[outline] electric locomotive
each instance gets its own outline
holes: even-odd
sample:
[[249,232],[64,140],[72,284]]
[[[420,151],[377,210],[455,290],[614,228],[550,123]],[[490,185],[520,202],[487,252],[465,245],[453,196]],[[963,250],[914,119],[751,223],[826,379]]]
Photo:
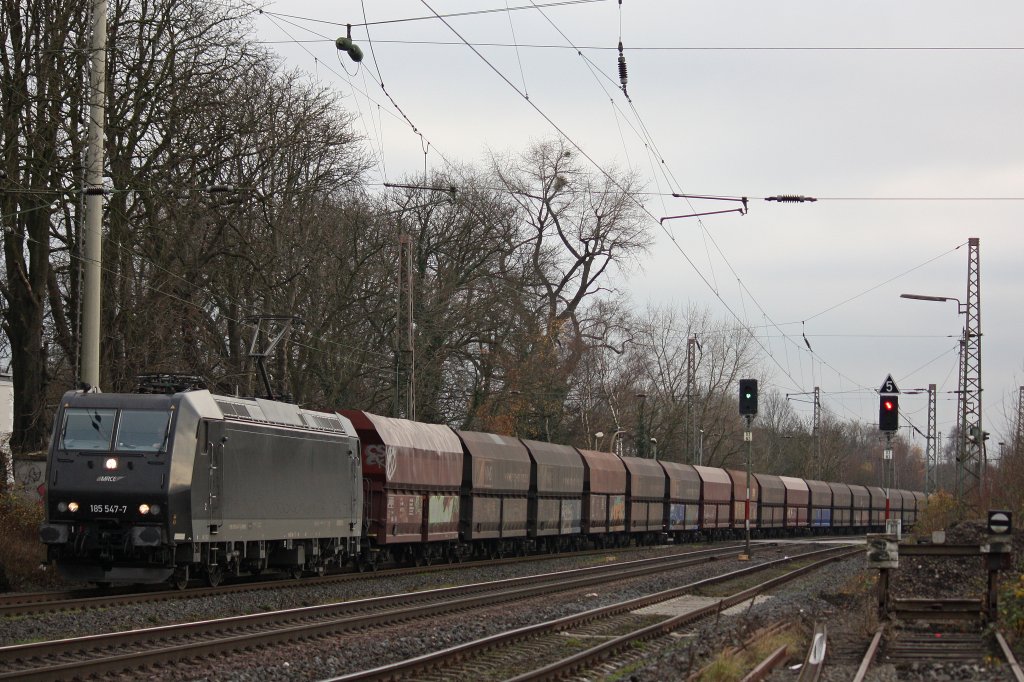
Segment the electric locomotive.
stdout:
[[172,394],[109,394],[75,391],[64,394],[56,417],[48,456],[45,521],[39,534],[63,577],[98,584],[171,582],[182,589],[195,574],[216,585],[225,575],[256,574],[268,568],[300,574],[346,563],[359,549],[362,526],[362,489],[358,439],[350,421],[342,415],[304,410],[288,403],[212,395],[205,389]]

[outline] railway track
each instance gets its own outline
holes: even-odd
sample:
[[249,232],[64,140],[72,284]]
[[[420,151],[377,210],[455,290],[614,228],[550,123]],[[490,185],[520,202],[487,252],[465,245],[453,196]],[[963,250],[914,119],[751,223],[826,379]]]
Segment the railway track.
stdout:
[[[7,616],[20,616],[87,609],[100,609],[126,605],[186,599],[196,599],[217,595],[279,589],[284,586],[312,586],[336,584],[374,579],[375,574],[350,571],[327,575],[293,578],[284,575],[255,579],[212,587],[194,587],[186,590],[164,589],[160,586],[140,589],[136,586],[109,588],[87,588],[72,590],[7,594],[0,596],[0,618]],[[453,569],[458,566],[493,566],[534,561],[549,561],[569,557],[606,556],[629,552],[636,552],[636,548],[587,550],[570,554],[543,554],[476,561],[463,564],[434,564],[429,566],[390,568],[380,572],[395,576]],[[731,549],[740,546],[730,544]]]
[[[633,663],[650,653],[651,641],[657,640],[666,645],[675,641],[675,631],[701,619],[714,616],[763,592],[833,562],[862,554],[862,549],[831,548],[767,562],[657,593],[503,633],[395,664],[334,678],[332,682],[387,679],[448,680],[510,679],[518,681],[565,678],[572,676],[602,678]],[[805,564],[794,570],[787,570],[706,605],[669,618],[644,613],[644,608],[725,583],[746,580],[756,573],[778,571],[796,562]]]
[[605,584],[701,564],[723,557],[735,557],[736,545],[546,574],[325,605],[261,613],[207,621],[4,647],[0,647],[0,679],[60,679],[118,672],[155,664],[163,664],[216,653],[221,653],[431,617],[518,600]]
[[998,674],[991,664],[997,662],[1005,666],[1009,676],[1002,679],[1024,682],[1024,673],[1002,634],[996,631],[990,633],[980,630],[944,632],[926,628],[895,628],[888,624],[883,624],[877,629],[861,659],[853,682],[864,682],[877,667],[886,664],[903,667],[954,663],[984,665],[994,675]]

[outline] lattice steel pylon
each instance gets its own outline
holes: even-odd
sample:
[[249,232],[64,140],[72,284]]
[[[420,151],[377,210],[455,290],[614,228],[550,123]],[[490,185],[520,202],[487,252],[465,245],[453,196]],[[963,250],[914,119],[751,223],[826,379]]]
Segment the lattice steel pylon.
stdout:
[[960,427],[960,454],[958,471],[959,497],[962,504],[982,503],[979,495],[983,492],[984,474],[986,469],[984,439],[982,424],[981,326],[980,303],[980,239],[975,237],[969,239],[967,290],[967,299],[962,311],[966,317],[961,348]]
[[815,385],[813,395],[814,397],[813,412],[812,435],[814,444],[815,470],[816,477],[820,479],[823,478],[823,464],[821,460],[821,419],[820,388]]
[[1024,455],[1024,386],[1020,386],[1019,390],[1018,409],[1016,429],[1014,444],[1014,455],[1019,457]]
[[936,394],[936,384],[928,384],[928,400],[926,446],[926,459],[924,491],[927,496],[937,490],[936,474],[937,460],[937,443]]
[[397,304],[395,360],[396,368],[395,416],[412,420],[416,419],[415,376],[415,333],[413,295],[414,282],[413,277],[413,247],[411,235],[402,233],[399,237],[397,293]]
[[691,461],[695,464],[700,463],[699,457],[698,428],[696,406],[697,391],[696,386],[696,352],[698,344],[696,336],[692,334],[687,341],[687,386],[686,390],[687,406],[687,427],[690,444]]

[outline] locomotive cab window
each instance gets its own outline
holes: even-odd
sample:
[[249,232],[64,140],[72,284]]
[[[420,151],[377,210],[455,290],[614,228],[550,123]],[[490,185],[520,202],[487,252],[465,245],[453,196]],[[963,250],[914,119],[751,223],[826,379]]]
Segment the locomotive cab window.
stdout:
[[118,425],[115,449],[119,451],[148,452],[161,452],[166,449],[168,437],[168,429],[171,416],[170,411],[142,410],[122,410]]
[[116,412],[116,410],[110,409],[68,408],[65,413],[64,425],[61,435],[61,448],[69,450],[110,450]]

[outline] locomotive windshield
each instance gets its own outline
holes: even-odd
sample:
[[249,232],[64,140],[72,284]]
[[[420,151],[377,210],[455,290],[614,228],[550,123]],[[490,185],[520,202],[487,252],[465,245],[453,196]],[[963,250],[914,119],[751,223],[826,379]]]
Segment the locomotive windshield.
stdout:
[[66,410],[64,426],[61,436],[61,447],[70,450],[110,450],[116,410],[110,409],[70,408]]
[[[163,410],[121,410],[119,420],[117,409],[70,408],[65,411],[64,427],[61,436],[61,448],[68,450],[108,450],[139,452],[160,452],[166,449],[171,412]],[[113,439],[116,421],[116,438]]]
[[118,424],[116,444],[116,450],[125,451],[159,452],[165,449],[171,413],[167,411],[143,410],[123,410]]

